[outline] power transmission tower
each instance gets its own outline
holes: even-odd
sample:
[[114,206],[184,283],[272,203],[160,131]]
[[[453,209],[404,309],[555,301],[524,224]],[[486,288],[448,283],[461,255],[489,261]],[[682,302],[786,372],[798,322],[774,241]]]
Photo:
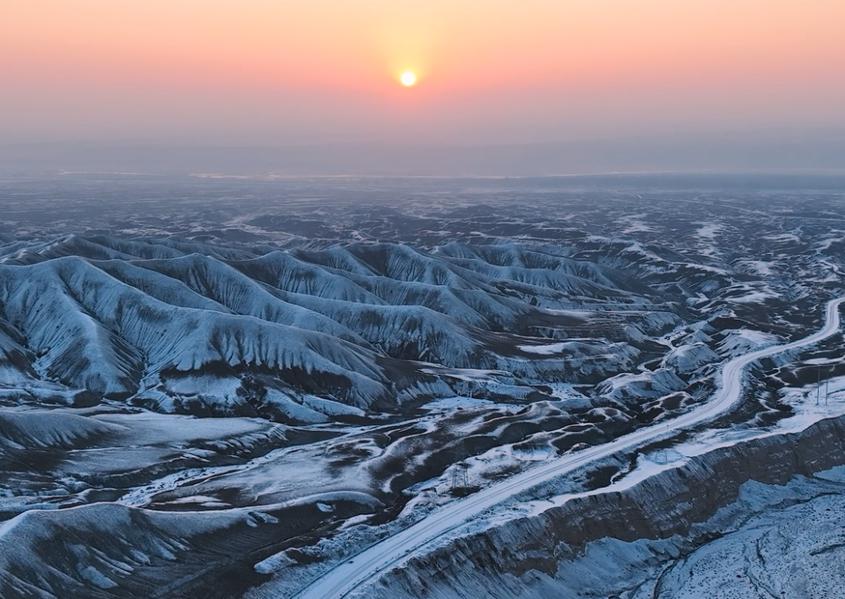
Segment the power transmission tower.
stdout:
[[451,489],[453,493],[463,491],[468,488],[468,465],[462,462],[458,462],[454,467],[452,471]]

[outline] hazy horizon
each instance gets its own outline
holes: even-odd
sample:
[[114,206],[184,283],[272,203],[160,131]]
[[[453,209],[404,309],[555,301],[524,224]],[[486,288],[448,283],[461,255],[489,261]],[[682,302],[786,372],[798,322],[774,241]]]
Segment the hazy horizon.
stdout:
[[0,173],[7,175],[49,174],[63,172],[97,172],[182,175],[197,174],[308,176],[433,176],[456,177],[581,175],[623,173],[845,173],[845,133],[838,135],[811,137],[773,135],[763,139],[736,136],[700,137],[695,143],[673,139],[590,139],[556,143],[472,145],[353,144],[274,146],[177,145],[129,142],[99,143],[85,142],[0,144]]

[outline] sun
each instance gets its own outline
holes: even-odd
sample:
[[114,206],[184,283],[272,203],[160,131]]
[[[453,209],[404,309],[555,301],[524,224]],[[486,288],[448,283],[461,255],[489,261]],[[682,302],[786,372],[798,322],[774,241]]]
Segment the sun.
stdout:
[[405,87],[412,87],[416,85],[417,81],[417,74],[410,70],[405,70],[407,71],[402,72],[399,79],[400,83]]

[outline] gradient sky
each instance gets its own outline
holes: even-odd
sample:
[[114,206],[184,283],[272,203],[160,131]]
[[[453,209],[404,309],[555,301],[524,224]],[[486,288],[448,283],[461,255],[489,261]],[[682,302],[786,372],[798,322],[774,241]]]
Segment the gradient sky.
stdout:
[[[56,142],[147,143],[166,145],[281,146],[308,144],[497,145],[629,140],[670,140],[693,147],[701,137],[739,136],[764,145],[769,136],[805,143],[837,143],[845,130],[845,1],[831,0],[307,0],[0,0],[0,143]],[[405,68],[417,71],[421,83],[411,90],[398,86],[398,74]]]

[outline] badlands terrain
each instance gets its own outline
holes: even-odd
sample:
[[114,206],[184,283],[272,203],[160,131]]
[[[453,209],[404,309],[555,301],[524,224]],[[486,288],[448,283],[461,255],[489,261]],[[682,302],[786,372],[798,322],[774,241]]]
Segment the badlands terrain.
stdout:
[[834,597],[845,581],[845,344],[840,323],[845,284],[845,179],[821,176],[631,176],[528,179],[344,178],[296,179],[198,174],[191,177],[68,173],[0,182],[0,597],[625,597]]

